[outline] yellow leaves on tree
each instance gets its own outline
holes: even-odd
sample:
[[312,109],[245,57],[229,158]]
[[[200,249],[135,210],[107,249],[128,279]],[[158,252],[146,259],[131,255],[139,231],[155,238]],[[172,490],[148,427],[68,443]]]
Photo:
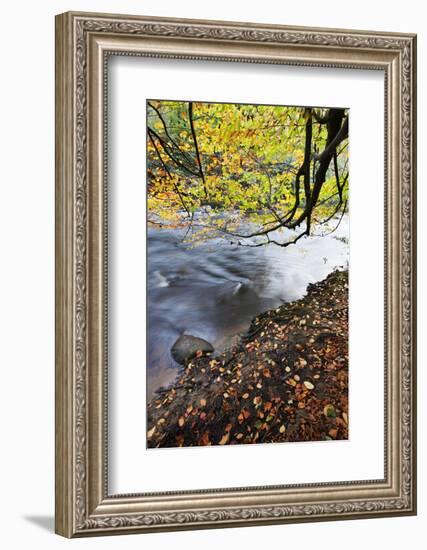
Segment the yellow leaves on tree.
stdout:
[[[213,213],[209,220],[209,229],[223,228],[219,216],[225,212],[234,219],[228,220],[227,231],[232,232],[245,219],[268,229],[275,227],[290,214],[294,217],[303,216],[315,185],[316,169],[322,162],[320,153],[326,149],[330,140],[327,125],[321,121],[329,109],[310,109],[295,107],[149,100],[147,107],[147,184],[149,221],[164,221],[175,226],[185,226],[194,222],[194,213],[202,210]],[[327,168],[310,218],[313,225],[334,214],[337,204],[345,210],[348,196],[347,140],[342,138],[339,148],[327,160]],[[307,168],[302,170],[306,156],[308,126],[311,132],[310,151]],[[299,181],[308,174],[311,179],[303,184]]]

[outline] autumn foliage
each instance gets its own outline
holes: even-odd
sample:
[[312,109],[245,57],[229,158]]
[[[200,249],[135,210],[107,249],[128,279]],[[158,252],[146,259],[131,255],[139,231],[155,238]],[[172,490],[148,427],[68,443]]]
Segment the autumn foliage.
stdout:
[[[348,112],[344,109],[273,106],[149,100],[147,104],[147,130],[148,216],[151,223],[189,229],[186,237],[196,239],[214,235],[232,237],[242,244],[248,244],[248,239],[253,238],[259,245],[271,242],[285,246],[301,236],[322,233],[325,224],[335,218],[337,224],[348,207]],[[277,239],[277,231],[282,232],[281,238]]]
[[214,357],[199,356],[190,361],[172,386],[158,393],[149,403],[147,411],[148,430],[147,435],[148,447],[198,446],[348,439],[348,272],[334,271],[323,281],[309,286],[307,297],[265,313],[255,318],[247,334],[233,349]]

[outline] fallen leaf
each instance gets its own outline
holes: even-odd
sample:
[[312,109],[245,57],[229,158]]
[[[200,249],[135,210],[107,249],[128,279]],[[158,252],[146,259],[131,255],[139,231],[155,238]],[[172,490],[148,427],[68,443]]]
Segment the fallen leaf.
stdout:
[[156,431],[156,426],[155,426],[147,432],[147,436],[149,440],[152,436],[153,436],[155,431]]
[[184,425],[185,421],[184,417],[182,416],[181,416],[178,421],[178,424],[181,428]]
[[330,417],[335,418],[336,416],[335,408],[330,404],[329,404],[324,407],[323,412],[326,417]]
[[226,432],[223,436],[219,442],[219,445],[223,445],[227,443],[229,439],[230,434],[228,433],[230,432]]
[[202,445],[211,445],[211,443],[209,437],[209,431],[205,431],[202,435],[202,436],[199,441],[199,444]]
[[205,407],[207,402],[206,403],[206,399],[200,399],[200,405],[201,407]]
[[306,388],[310,390],[313,390],[314,389],[314,385],[309,381],[304,381],[303,383]]
[[285,433],[286,429],[285,425],[281,425],[279,429],[280,434],[281,433]]

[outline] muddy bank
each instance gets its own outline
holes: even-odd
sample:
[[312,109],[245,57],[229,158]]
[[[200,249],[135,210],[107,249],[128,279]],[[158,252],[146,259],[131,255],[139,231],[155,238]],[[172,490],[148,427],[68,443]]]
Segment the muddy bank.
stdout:
[[148,447],[164,447],[260,443],[294,441],[307,441],[348,438],[348,271],[334,271],[324,281],[308,286],[306,297],[262,314],[254,319],[248,332],[232,349],[218,356],[202,356],[189,361],[171,386],[155,395],[148,404],[147,417],[147,433]]

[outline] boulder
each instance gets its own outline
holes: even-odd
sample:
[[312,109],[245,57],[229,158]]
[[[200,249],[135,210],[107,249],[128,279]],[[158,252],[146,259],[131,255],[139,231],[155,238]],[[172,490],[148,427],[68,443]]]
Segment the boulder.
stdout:
[[182,335],[176,340],[171,349],[171,355],[176,362],[180,364],[185,364],[190,359],[196,356],[197,352],[200,351],[204,354],[212,353],[214,350],[213,346],[207,341],[201,338],[185,334]]

